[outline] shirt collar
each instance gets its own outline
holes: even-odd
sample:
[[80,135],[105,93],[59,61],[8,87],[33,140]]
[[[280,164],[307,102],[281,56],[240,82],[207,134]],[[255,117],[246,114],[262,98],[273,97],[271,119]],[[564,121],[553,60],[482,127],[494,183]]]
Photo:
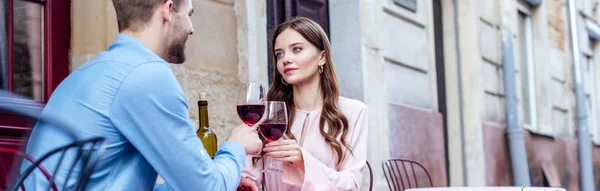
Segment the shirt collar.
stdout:
[[108,48],[109,51],[113,50],[117,48],[124,47],[128,46],[133,48],[143,54],[148,55],[154,56],[160,59],[161,60],[165,60],[153,52],[144,44],[141,41],[134,37],[130,35],[126,34],[119,34],[116,38],[112,45]]

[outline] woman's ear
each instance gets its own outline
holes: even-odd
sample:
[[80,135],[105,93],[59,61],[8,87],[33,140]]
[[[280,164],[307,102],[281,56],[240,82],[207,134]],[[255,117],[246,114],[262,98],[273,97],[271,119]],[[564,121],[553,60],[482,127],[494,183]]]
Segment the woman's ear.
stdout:
[[319,65],[320,66],[324,65],[326,63],[327,57],[324,51],[322,51],[320,56]]

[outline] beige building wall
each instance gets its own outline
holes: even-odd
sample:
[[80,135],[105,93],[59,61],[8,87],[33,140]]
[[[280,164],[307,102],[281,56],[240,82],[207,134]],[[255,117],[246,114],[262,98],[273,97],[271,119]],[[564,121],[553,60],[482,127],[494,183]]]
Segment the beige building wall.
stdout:
[[[193,0],[194,12],[192,19],[195,31],[188,41],[186,50],[187,60],[184,64],[172,65],[176,76],[182,87],[188,102],[190,119],[197,127],[198,119],[198,110],[197,103],[200,92],[208,92],[210,126],[217,132],[219,142],[224,140],[232,128],[242,124],[235,110],[238,85],[242,82],[250,80],[266,83],[266,28],[265,6],[264,2],[224,0]],[[94,1],[72,1],[71,71],[86,62],[94,58],[97,52],[106,50],[114,40],[118,33],[114,8],[111,0],[96,0]]]
[[[564,23],[566,20],[551,16],[547,13],[557,12],[566,16],[566,12],[557,11],[555,5],[547,2],[532,10],[533,28],[534,37],[533,42],[534,50],[536,83],[538,120],[538,132],[550,135],[554,134],[554,126],[561,126],[566,129],[568,111],[564,107],[555,107],[553,103],[554,99],[557,99],[550,96],[559,96],[557,95],[549,95],[554,91],[559,91],[552,88],[564,88],[563,79],[562,81],[552,77],[552,71],[557,69],[553,66],[562,66],[566,61],[563,55],[557,55],[561,58],[554,58],[549,55],[557,51],[557,46],[551,46],[551,37],[556,38],[560,45],[564,48],[564,41],[568,37],[556,31],[565,31],[566,27]],[[549,23],[562,23],[557,25]],[[522,38],[518,36],[516,38]]]
[[438,110],[434,47],[433,28],[432,1],[426,1],[418,2],[415,12],[410,11],[394,3],[393,0],[385,0],[383,4],[383,36],[382,53],[385,63],[385,71],[388,99],[389,104],[416,106],[422,108]]
[[[484,77],[482,72],[486,63],[483,58],[495,59],[494,55],[488,52],[496,53],[494,47],[483,50],[481,43],[488,36],[480,36],[483,29],[479,11],[481,1],[469,0],[457,1],[456,6],[452,0],[442,0],[444,43],[444,55],[447,95],[447,121],[449,168],[450,186],[484,186],[486,178],[483,145],[482,124],[485,114],[486,107],[484,103],[485,94]],[[496,33],[492,30],[487,35],[493,40]],[[485,1],[489,3],[498,1]]]
[[547,5],[548,17],[548,31],[539,31],[548,33],[548,39],[540,39],[548,41],[548,52],[543,53],[549,58],[547,63],[549,67],[549,74],[547,78],[542,80],[539,85],[546,91],[542,95],[548,96],[551,106],[545,106],[545,113],[551,113],[547,115],[540,116],[541,121],[549,121],[551,127],[549,131],[554,135],[572,137],[576,136],[575,131],[575,101],[573,75],[572,59],[569,36],[568,18],[566,8],[563,1],[554,0],[552,1],[546,1]]
[[[522,101],[523,91],[522,86],[524,81],[521,77],[521,65],[526,64],[521,61],[522,53],[516,43],[514,49],[516,71],[517,73],[517,90],[519,102],[519,119],[520,125],[533,132],[540,133],[552,136],[572,137],[576,138],[576,113],[575,109],[576,105],[574,90],[573,64],[570,45],[568,19],[565,1],[561,0],[544,1],[539,7],[527,7],[515,2],[514,13],[512,17],[513,23],[513,28],[514,42],[522,42],[527,39],[516,31],[520,29],[518,23],[518,11],[527,12],[532,20],[533,30],[533,55],[535,67],[533,72],[535,76],[535,89],[537,97],[537,105],[538,121],[537,128],[530,128],[523,123],[523,105]],[[588,36],[584,29],[585,24],[582,19],[578,20],[581,47],[584,55],[592,56],[593,52],[590,48],[589,43]],[[589,98],[591,86],[585,84],[586,92]],[[588,72],[584,78],[591,79]],[[579,4],[584,1],[576,1]],[[587,61],[582,58],[582,62]]]
[[[575,137],[575,104],[572,63],[570,52],[568,24],[565,2],[561,0],[544,1],[539,7],[528,7],[514,0],[511,18],[516,84],[516,90],[518,102],[518,117],[520,126],[534,132],[554,136]],[[485,86],[485,114],[483,120],[500,123],[505,123],[503,74],[501,59],[501,33],[500,16],[497,8],[498,2],[485,0],[479,2],[481,7],[480,12],[480,34],[479,34],[482,58],[484,65],[482,73]],[[524,106],[525,84],[523,65],[528,64],[522,59],[527,56],[533,58],[534,68],[531,74],[535,75],[535,87],[529,87],[535,90],[537,105],[536,111],[538,124],[531,126],[524,124],[524,113],[528,112]],[[525,55],[519,44],[528,40],[526,36],[520,35],[519,12],[526,14],[531,20],[533,36],[533,50],[532,55]]]
[[600,69],[600,43],[596,40],[591,40],[590,28],[600,29],[599,18],[600,20],[600,10],[598,10],[598,6],[600,6],[600,0],[582,0],[578,2],[579,18],[580,16],[579,24],[580,38],[582,53],[582,61],[584,86],[586,91],[587,110],[589,118],[588,119],[588,128],[593,140],[596,145],[600,144],[600,106],[597,104],[600,103],[600,82],[598,82]]
[[72,71],[84,63],[94,58],[95,58],[96,53],[107,49],[115,38],[118,32],[118,29],[113,5],[111,0],[99,0],[95,1],[71,1],[71,48],[70,57],[71,61],[70,66],[70,71]]
[[[368,160],[373,168],[374,182],[373,190],[385,190],[389,189],[381,168],[382,162],[390,157],[388,108],[389,104],[385,71],[386,64],[382,55],[382,47],[384,43],[383,7],[385,1],[373,1],[351,0],[337,1],[329,0],[330,30],[334,62],[340,88],[341,95],[347,97],[363,101],[369,107],[369,121]],[[369,176],[368,171],[363,170],[362,190],[368,190]]]
[[[483,144],[481,136],[481,123],[485,121],[505,125],[504,89],[502,63],[502,39],[500,5],[501,1],[490,0],[472,1],[458,1],[458,36],[455,32],[454,8],[451,0],[442,0],[444,15],[444,41],[448,111],[448,124],[450,167],[450,186],[466,185],[485,185],[484,151],[475,145]],[[547,0],[537,7],[527,7],[515,0],[511,0],[513,5],[511,18],[518,110],[519,126],[533,132],[558,137],[576,138],[576,119],[573,69],[566,6],[565,0]],[[599,105],[592,105],[591,99],[598,100],[598,83],[594,83],[597,79],[599,58],[598,42],[589,41],[589,35],[585,30],[585,18],[597,23],[599,16],[597,8],[599,0],[582,0],[576,2],[579,6],[578,22],[582,52],[582,63],[588,106],[588,124],[592,133],[598,134],[598,114],[593,115],[592,108]],[[519,11],[527,14],[531,18],[533,34],[533,51],[531,56],[534,64],[533,71],[536,86],[531,88],[535,91],[537,103],[537,125],[529,126],[524,123],[524,115],[527,111],[524,106],[523,98],[526,88],[524,88],[523,67],[523,50],[518,45],[528,39],[519,33]],[[460,128],[459,103],[455,100],[459,98],[457,67],[457,55],[461,56],[463,89],[462,106],[465,110],[463,115],[464,127],[462,137]],[[456,42],[460,47],[460,52],[456,52]],[[462,138],[465,142],[464,149],[460,142]],[[466,152],[461,157],[460,152]],[[461,39],[456,41],[457,36]]]
[[[195,32],[188,41],[186,51],[187,60],[184,64],[172,65],[175,74],[184,92],[188,103],[190,119],[197,130],[198,126],[198,108],[197,103],[200,92],[207,92],[209,104],[209,116],[210,126],[215,130],[219,142],[225,141],[231,129],[242,124],[237,115],[236,106],[238,85],[242,82],[252,81],[267,84],[266,33],[266,6],[264,1],[228,0],[193,0],[194,13],[192,19]],[[72,71],[86,62],[95,58],[96,53],[107,49],[119,33],[112,0],[96,0],[94,1],[72,1],[72,17],[71,57],[70,70]],[[164,182],[159,176],[159,183]]]
[[478,35],[477,35],[480,58],[481,69],[481,76],[483,80],[483,90],[484,110],[483,120],[500,123],[504,123],[505,119],[504,108],[505,110],[503,83],[503,75],[501,59],[502,55],[501,48],[502,34],[501,32],[500,11],[499,7],[501,2],[497,1],[483,0],[485,1],[478,1],[478,5],[477,13],[478,17],[477,26]]
[[[483,121],[505,124],[503,79],[501,54],[500,1],[492,0],[458,0],[458,35],[455,31],[454,8],[452,0],[442,0],[444,42],[448,116],[448,148],[450,179],[449,186],[484,186],[486,177],[482,130]],[[359,17],[361,44],[355,48],[359,49],[363,76],[359,83],[365,87],[361,96],[370,109],[369,159],[375,170],[376,188],[386,188],[380,165],[389,155],[388,140],[387,136],[389,132],[387,108],[389,103],[407,104],[437,110],[437,101],[433,47],[431,8],[430,1],[419,1],[418,15],[395,7],[391,0],[375,1],[356,1],[356,13]],[[238,83],[246,81],[254,81],[267,84],[266,31],[266,6],[263,0],[193,0],[195,12],[192,21],[196,31],[187,44],[188,61],[181,65],[174,65],[174,71],[185,93],[189,106],[190,120],[197,125],[197,102],[199,92],[206,91],[209,96],[210,123],[219,136],[219,141],[223,141],[231,128],[241,124],[235,109]],[[529,10],[533,23],[534,53],[538,122],[537,128],[531,131],[557,136],[575,137],[575,102],[566,10],[564,0],[546,0],[540,6]],[[116,19],[111,0],[86,1],[80,0],[72,3],[71,71],[95,57],[97,52],[105,50],[117,35]],[[520,123],[523,127],[523,114],[520,52],[515,42],[515,69]],[[594,7],[600,0],[580,0],[581,17],[598,21],[600,14]],[[588,43],[586,34],[581,36],[588,57],[596,57],[591,62],[600,63],[598,43]],[[515,2],[513,21],[513,42],[524,39],[516,33],[518,27],[517,12],[520,6]],[[391,75],[407,78],[420,84],[404,87],[403,80],[390,79]],[[587,82],[586,89],[589,99],[593,99],[591,85]],[[458,76],[457,55],[461,58],[461,69],[462,76]],[[459,92],[458,77],[462,79],[462,98]],[[462,102],[464,115],[460,116],[459,107]],[[585,82],[593,81],[589,71]],[[333,1],[338,7],[344,4],[340,1]],[[595,67],[596,74],[600,74],[600,67]],[[596,95],[600,95],[600,88],[596,88]],[[416,46],[398,46],[409,43]],[[465,128],[461,130],[461,117]],[[404,34],[411,37],[403,40]],[[460,49],[457,53],[457,42]]]
[[[491,122],[505,125],[504,82],[502,63],[502,39],[500,5],[501,1],[483,0],[481,1],[458,1],[458,19],[454,20],[454,8],[453,1],[442,1],[444,13],[444,36],[448,114],[449,155],[450,159],[450,185],[485,185],[484,148],[477,146],[483,143],[481,131],[483,122]],[[511,0],[513,7],[511,18],[516,84],[519,126],[535,132],[558,136],[574,136],[574,113],[575,103],[572,82],[571,60],[569,55],[568,32],[564,1],[545,1],[540,7],[528,8],[520,4],[515,0]],[[522,54],[519,44],[527,39],[519,34],[518,10],[527,12],[532,17],[533,43],[533,55],[535,82],[534,90],[536,94],[538,123],[535,128],[524,124],[525,111],[523,100],[525,90],[522,65],[526,64],[521,60]],[[460,129],[459,103],[458,99],[462,99],[464,129]],[[457,55],[460,55],[462,76],[457,76]],[[459,98],[458,78],[462,78],[462,98]],[[458,34],[455,33],[455,22],[458,22]],[[455,51],[458,43],[460,53]],[[459,41],[455,41],[458,35]],[[464,156],[459,152],[465,152]]]

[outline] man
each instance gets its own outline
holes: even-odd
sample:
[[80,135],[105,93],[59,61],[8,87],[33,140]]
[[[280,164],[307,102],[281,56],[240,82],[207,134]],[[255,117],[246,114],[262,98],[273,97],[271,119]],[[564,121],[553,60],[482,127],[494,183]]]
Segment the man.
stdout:
[[[188,109],[185,97],[168,63],[180,64],[185,61],[184,49],[186,40],[194,33],[190,17],[193,12],[191,0],[113,0],[117,15],[120,34],[106,52],[99,53],[95,59],[81,66],[64,80],[55,91],[42,112],[42,116],[59,118],[72,126],[69,130],[82,137],[105,137],[107,148],[91,177],[87,190],[150,190],[154,189],[193,190],[234,190],[238,186],[246,154],[258,153],[263,145],[254,130],[243,125],[233,129],[227,140],[221,144],[213,161],[210,157],[193,131],[193,125],[189,122]],[[64,130],[45,123],[39,122],[33,130],[26,151],[36,158],[53,149],[73,141],[64,135]],[[47,181],[39,172],[26,181],[26,189],[31,190],[38,190],[47,186]],[[157,171],[169,185],[164,184],[155,187]],[[51,160],[42,164],[52,172],[57,160]],[[67,176],[59,170],[58,181]]]

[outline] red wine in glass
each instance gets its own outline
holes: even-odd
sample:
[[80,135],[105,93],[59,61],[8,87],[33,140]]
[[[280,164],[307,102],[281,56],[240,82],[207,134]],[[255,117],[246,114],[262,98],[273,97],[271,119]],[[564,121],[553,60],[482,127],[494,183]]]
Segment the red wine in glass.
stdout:
[[264,104],[243,104],[241,105],[237,105],[237,111],[240,118],[246,125],[251,126],[257,123],[262,117],[264,113],[265,109],[265,108]]
[[265,110],[264,99],[264,88],[262,84],[256,83],[243,83],[239,88],[237,102],[237,109],[238,115],[243,122],[250,127],[254,126],[257,123],[261,120]]
[[[259,130],[262,136],[269,142],[277,141],[282,138],[285,133],[287,129],[288,120],[287,109],[285,102],[279,101],[266,101],[265,107],[265,116],[263,120],[259,126]],[[266,168],[261,172],[282,172],[273,165],[273,160],[271,160]]]
[[269,142],[276,141],[280,139],[284,134],[287,128],[287,124],[264,124],[264,123],[259,125],[259,129],[264,138]]

